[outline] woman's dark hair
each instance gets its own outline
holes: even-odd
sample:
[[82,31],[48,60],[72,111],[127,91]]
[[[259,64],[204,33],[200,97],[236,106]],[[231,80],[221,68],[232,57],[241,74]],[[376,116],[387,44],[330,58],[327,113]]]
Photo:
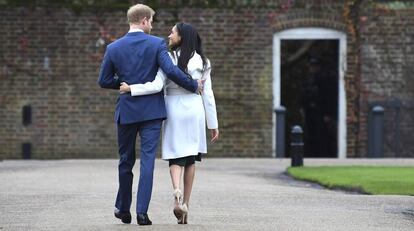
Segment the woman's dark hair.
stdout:
[[203,62],[203,72],[206,68],[207,64],[207,60],[203,53],[202,46],[202,42],[200,37],[196,29],[192,25],[185,23],[179,23],[175,25],[181,38],[181,43],[174,46],[170,49],[174,50],[180,49],[180,55],[178,59],[178,65],[180,69],[186,72],[188,71],[187,65],[190,60],[196,51],[201,57]]

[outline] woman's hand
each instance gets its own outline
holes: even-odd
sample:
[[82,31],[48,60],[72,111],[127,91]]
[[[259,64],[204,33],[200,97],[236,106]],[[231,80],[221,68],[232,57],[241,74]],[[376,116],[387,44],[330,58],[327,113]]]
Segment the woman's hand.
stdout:
[[217,129],[210,129],[211,133],[211,138],[212,136],[211,143],[215,143],[219,138],[219,130]]
[[122,82],[119,90],[120,94],[122,94],[130,92],[130,87],[127,83],[123,82]]

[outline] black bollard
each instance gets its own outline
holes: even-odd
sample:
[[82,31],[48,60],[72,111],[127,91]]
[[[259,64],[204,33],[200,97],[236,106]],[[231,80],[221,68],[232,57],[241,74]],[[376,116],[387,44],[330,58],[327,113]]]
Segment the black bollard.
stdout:
[[22,146],[22,158],[25,159],[31,159],[31,143],[23,143]]
[[31,124],[32,120],[32,109],[30,105],[25,105],[24,107],[23,105],[22,114],[22,118],[23,118],[22,122],[24,126],[27,126]]
[[286,111],[285,107],[281,106],[275,109],[276,117],[276,157],[279,158],[284,158],[285,156],[285,125]]
[[383,156],[383,139],[384,131],[383,133],[384,125],[384,108],[380,106],[375,106],[371,111],[368,124],[369,125],[368,132],[368,157],[373,158],[382,158]]
[[303,138],[303,132],[301,127],[297,125],[292,128],[291,133],[291,144],[290,142],[291,148],[290,147],[291,153],[291,165],[292,167],[303,166],[303,145],[304,147]]
[[[28,127],[32,122],[32,107],[29,105],[24,105],[22,109],[22,124],[26,127]],[[25,159],[31,159],[31,153],[32,147],[30,142],[24,142],[26,143],[22,143],[22,158]]]

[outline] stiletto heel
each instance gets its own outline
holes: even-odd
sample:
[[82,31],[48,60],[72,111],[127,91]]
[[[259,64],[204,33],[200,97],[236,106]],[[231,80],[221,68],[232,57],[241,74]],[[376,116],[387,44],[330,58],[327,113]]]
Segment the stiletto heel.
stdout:
[[188,208],[186,204],[183,204],[181,207],[182,211],[183,211],[181,219],[180,219],[177,221],[179,225],[180,224],[187,224],[188,210]]
[[174,190],[173,195],[178,204],[179,204],[182,196],[181,190],[178,188]]
[[173,193],[175,206],[174,207],[173,212],[175,216],[178,220],[181,219],[183,212],[181,208],[180,207],[180,203],[182,195],[182,194],[179,188],[176,188]]

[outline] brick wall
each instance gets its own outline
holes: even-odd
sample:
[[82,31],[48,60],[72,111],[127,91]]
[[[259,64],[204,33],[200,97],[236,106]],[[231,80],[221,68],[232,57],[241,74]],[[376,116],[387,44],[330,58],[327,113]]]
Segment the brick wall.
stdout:
[[414,7],[395,10],[386,8],[382,5],[377,5],[370,8],[366,8],[362,13],[360,30],[361,32],[361,55],[362,63],[361,68],[362,72],[361,85],[361,109],[360,113],[361,125],[361,131],[359,153],[365,153],[367,148],[367,130],[366,121],[370,108],[375,105],[380,105],[385,109],[384,116],[385,123],[384,130],[385,134],[384,145],[384,155],[387,157],[414,157],[414,146],[412,140],[412,134],[414,130],[414,53]]
[[[0,35],[0,78],[1,82],[0,115],[0,155],[4,158],[21,158],[21,143],[32,142],[32,158],[117,158],[116,132],[113,115],[117,92],[98,88],[96,82],[105,45],[127,32],[128,26],[125,21],[125,13],[121,11],[87,10],[76,12],[66,8],[2,7],[0,11],[1,20]],[[269,1],[262,7],[173,8],[158,8],[153,34],[166,37],[172,25],[181,20],[192,23],[198,28],[204,42],[205,51],[213,66],[212,76],[217,105],[221,138],[218,143],[209,147],[209,156],[242,157],[270,157],[272,152],[272,44],[273,34],[284,29],[309,26],[330,28],[349,33],[349,26],[344,18],[344,1],[281,1]],[[368,17],[363,27],[359,28],[363,48],[360,53],[355,39],[348,39],[348,48],[346,82],[348,132],[348,157],[366,156],[366,106],[368,102],[379,99],[384,100],[397,98],[407,103],[412,99],[413,81],[405,73],[411,66],[399,67],[387,62],[385,58],[388,54],[385,49],[399,48],[403,43],[411,48],[405,56],[413,58],[412,29],[413,10],[404,12],[411,20],[411,29],[405,29],[403,35],[398,32],[406,26],[396,14],[388,13],[379,20],[387,25],[396,25],[393,33],[387,27],[379,28],[372,17],[377,12],[373,9],[360,13]],[[25,104],[33,107],[33,120],[30,126],[22,126],[22,108]],[[404,132],[413,132],[412,117],[404,115]],[[401,52],[393,52],[393,60],[405,60]],[[379,62],[384,64],[387,69],[377,67],[372,72],[371,67]],[[380,39],[384,33],[390,36],[386,39]],[[356,62],[360,54],[362,66]],[[359,68],[361,68],[361,77],[357,78]],[[386,81],[392,76],[394,81]],[[376,72],[381,71],[382,77]]]

